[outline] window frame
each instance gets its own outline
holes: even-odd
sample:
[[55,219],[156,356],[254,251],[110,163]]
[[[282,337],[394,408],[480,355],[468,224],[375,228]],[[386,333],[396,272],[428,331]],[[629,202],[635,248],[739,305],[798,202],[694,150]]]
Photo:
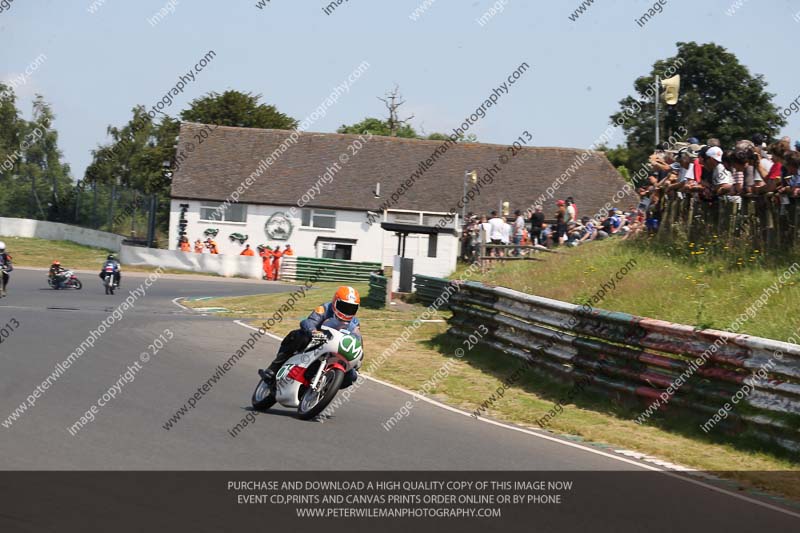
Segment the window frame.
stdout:
[[[204,218],[203,215],[204,209],[209,209],[213,212],[217,210],[218,207],[224,204],[224,201],[217,204],[208,202],[201,202],[199,210],[199,222],[210,223],[221,223],[246,225],[248,214],[247,204],[238,203],[230,204],[226,209],[222,211],[222,217],[219,219],[212,219]],[[235,206],[242,209],[243,216],[243,220],[228,220],[227,216],[230,208]]]
[[[303,208],[301,214],[300,227],[304,229],[309,229],[329,231],[335,231],[338,217],[337,210],[327,209]],[[316,217],[333,219],[333,227],[319,226],[315,225],[315,221]],[[304,223],[307,216],[309,224]]]

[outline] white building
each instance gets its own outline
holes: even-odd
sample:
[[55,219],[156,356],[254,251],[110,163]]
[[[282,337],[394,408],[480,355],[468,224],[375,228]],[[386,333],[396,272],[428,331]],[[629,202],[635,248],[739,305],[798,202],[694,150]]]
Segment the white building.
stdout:
[[[429,141],[384,137],[268,130],[183,123],[177,150],[177,169],[173,175],[170,226],[170,249],[177,249],[182,231],[192,244],[198,238],[205,240],[209,230],[217,230],[214,238],[221,254],[239,254],[246,245],[292,246],[296,256],[336,258],[396,265],[395,256],[401,255],[414,260],[414,273],[445,277],[455,269],[458,250],[458,230],[462,209],[484,213],[510,201],[511,210],[528,208],[579,151],[568,149],[522,149],[507,166],[501,164],[509,147],[484,144],[460,144],[450,141]],[[593,154],[580,169],[611,196],[624,182],[603,155]],[[465,171],[476,170],[482,185],[464,207]],[[580,206],[582,195],[577,191],[571,194]]]

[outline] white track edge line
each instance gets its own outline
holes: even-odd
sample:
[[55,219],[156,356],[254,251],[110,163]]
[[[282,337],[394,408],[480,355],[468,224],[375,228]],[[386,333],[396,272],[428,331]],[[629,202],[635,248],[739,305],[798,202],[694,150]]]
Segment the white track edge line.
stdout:
[[190,308],[187,307],[177,302],[180,300],[184,298],[182,297],[177,297],[173,299],[172,298],[172,303],[184,310],[190,311]]
[[[778,506],[711,485],[705,482],[687,477],[687,475],[680,475],[668,470],[658,468],[622,457],[581,445],[523,428],[510,425],[482,417],[477,417],[477,420],[503,428],[519,432],[567,446],[583,450],[592,453],[661,473],[711,490],[720,493],[775,511],[800,519],[800,514]],[[364,374],[366,378],[382,385],[399,391],[446,410],[473,418],[471,414],[464,411],[418,394],[406,389]],[[244,327],[258,331],[259,329],[237,320],[233,321]],[[283,339],[269,332],[265,334],[279,341]]]

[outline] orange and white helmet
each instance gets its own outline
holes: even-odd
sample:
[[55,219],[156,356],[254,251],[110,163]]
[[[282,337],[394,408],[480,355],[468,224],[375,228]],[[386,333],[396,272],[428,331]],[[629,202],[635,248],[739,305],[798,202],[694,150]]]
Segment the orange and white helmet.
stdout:
[[348,286],[340,286],[335,293],[332,300],[332,306],[334,314],[337,318],[345,322],[350,322],[356,314],[360,305],[360,297],[358,291],[352,287]]

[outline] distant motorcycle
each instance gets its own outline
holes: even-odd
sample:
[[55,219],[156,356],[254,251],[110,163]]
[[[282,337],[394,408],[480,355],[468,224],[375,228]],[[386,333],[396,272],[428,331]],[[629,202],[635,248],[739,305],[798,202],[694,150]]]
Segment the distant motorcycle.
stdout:
[[114,291],[117,286],[115,282],[114,267],[109,265],[104,268],[104,273],[103,282],[105,289],[105,295],[113,295]]
[[72,270],[66,270],[61,272],[57,275],[52,277],[48,277],[48,283],[52,289],[58,290],[61,289],[68,289],[73,288],[79,291],[82,287],[82,284]]

